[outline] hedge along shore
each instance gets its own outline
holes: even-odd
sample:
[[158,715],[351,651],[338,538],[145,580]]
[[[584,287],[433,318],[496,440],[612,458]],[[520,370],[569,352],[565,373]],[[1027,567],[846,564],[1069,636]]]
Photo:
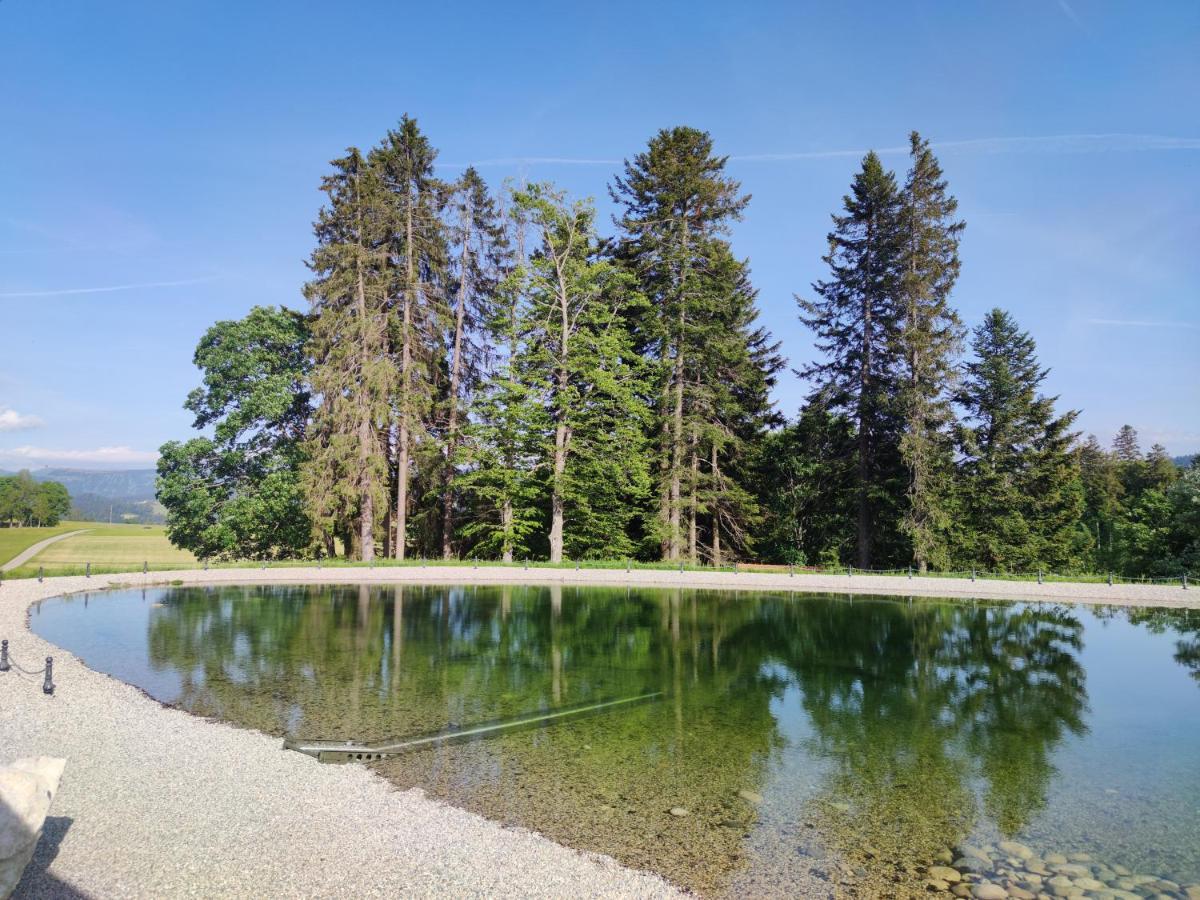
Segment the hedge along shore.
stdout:
[[43,696],[40,677],[0,672],[0,762],[27,755],[63,755],[69,762],[35,858],[18,889],[16,897],[242,897],[492,896],[533,897],[601,896],[668,897],[678,893],[659,877],[623,868],[611,859],[562,847],[532,832],[510,828],[434,801],[419,791],[398,792],[363,766],[325,766],[303,755],[281,751],[279,739],[203,719],[160,705],[133,687],[87,669],[75,656],[36,637],[28,628],[29,607],[37,601],[69,593],[166,584],[374,583],[563,584],[826,592],[1200,608],[1200,591],[1173,586],[1035,583],[913,577],[709,573],[645,570],[479,568],[461,567],[221,569],[11,580],[0,585],[0,636],[9,639],[12,658],[27,668],[40,668],[46,655],[54,656],[55,696]]

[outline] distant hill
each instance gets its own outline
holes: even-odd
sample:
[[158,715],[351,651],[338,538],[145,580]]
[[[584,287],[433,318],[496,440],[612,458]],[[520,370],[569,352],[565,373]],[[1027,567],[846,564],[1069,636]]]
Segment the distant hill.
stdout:
[[1178,456],[1173,458],[1173,462],[1180,468],[1186,468],[1192,465],[1196,455],[1192,455]]
[[56,481],[62,483],[70,493],[73,505],[72,518],[90,521],[106,521],[123,522],[160,523],[165,520],[165,511],[155,500],[155,469],[125,470],[91,470],[50,467],[30,470],[36,481]]

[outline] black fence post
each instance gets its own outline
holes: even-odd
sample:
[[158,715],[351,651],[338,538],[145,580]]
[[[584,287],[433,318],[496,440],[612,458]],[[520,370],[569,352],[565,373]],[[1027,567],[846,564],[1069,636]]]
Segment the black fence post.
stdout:
[[1107,582],[1108,586],[1113,586],[1113,574],[1110,572],[1108,575]]
[[9,671],[11,667],[8,656],[8,640],[6,639],[0,641],[0,672]]
[[45,678],[43,686],[43,694],[52,695],[55,689],[52,676],[53,672],[53,660],[51,656],[47,656],[45,667]]
[[794,564],[789,564],[789,577],[794,577]]
[[1041,569],[1039,569],[1037,575],[1037,582],[1039,585],[1043,584],[1043,574]]
[[43,583],[44,573],[44,567],[39,565],[37,580],[39,583]]
[[912,580],[912,568],[910,564],[907,569],[907,574],[908,580]]
[[144,561],[143,568],[143,575],[148,574],[148,561]]
[[976,572],[974,568],[971,571],[970,581],[975,582],[976,580]]
[[91,573],[91,565],[89,561],[85,565],[85,577],[90,579]]

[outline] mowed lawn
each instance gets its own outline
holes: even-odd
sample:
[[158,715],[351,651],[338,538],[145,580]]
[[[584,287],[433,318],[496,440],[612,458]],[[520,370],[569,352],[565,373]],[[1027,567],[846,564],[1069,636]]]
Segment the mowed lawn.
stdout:
[[153,568],[189,567],[197,562],[191,553],[174,547],[169,541],[162,526],[75,523],[68,531],[86,528],[87,532],[60,541],[48,547],[11,574],[18,577],[35,573],[39,567],[44,567],[46,574],[66,574],[82,570],[89,562],[97,573],[105,571],[134,571],[146,564]]
[[66,522],[54,527],[32,528],[19,527],[15,528],[0,528],[0,565],[7,562],[32,545],[51,537],[88,527],[85,523]]

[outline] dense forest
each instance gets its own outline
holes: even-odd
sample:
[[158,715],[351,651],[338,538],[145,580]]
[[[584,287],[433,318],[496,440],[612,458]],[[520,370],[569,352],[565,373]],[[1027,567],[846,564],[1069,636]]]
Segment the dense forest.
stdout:
[[[342,554],[352,558],[639,559],[718,565],[735,560],[874,568],[1113,571],[1130,575],[1176,575],[1200,563],[1200,466],[1181,470],[1157,444],[1144,454],[1128,425],[1109,448],[1072,430],[1077,414],[1041,391],[1046,375],[1033,338],[1002,308],[968,329],[952,304],[964,224],[931,146],[915,132],[902,180],[869,152],[833,219],[824,257],[828,275],[797,296],[797,315],[815,336],[816,361],[790,373],[777,344],[760,324],[749,262],[733,253],[728,233],[750,202],[705,133],[685,126],[661,131],[613,177],[607,189],[617,210],[611,231],[600,227],[595,206],[548,183],[507,184],[493,191],[473,168],[451,182],[435,176],[436,150],[407,116],[368,152],[350,148],[323,179],[304,312],[256,306],[244,319],[215,323],[195,350],[203,382],[185,401],[202,436],[162,446],[157,487],[172,541],[202,557],[263,559]],[[803,379],[811,392],[792,421],[773,407],[770,390],[784,373]]]
[[0,527],[44,527],[57,525],[70,511],[72,504],[67,488],[61,483],[54,481],[39,482],[27,471],[22,471],[14,475],[0,477]]

